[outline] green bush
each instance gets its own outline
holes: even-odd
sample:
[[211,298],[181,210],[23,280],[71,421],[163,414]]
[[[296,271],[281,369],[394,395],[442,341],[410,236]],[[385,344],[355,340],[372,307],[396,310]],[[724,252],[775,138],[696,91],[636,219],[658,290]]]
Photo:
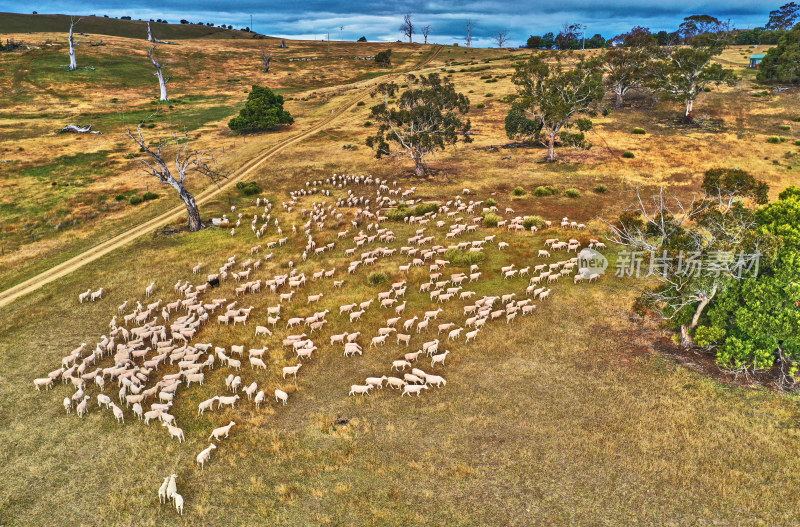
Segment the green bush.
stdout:
[[774,144],[778,144],[782,142],[782,138],[777,136],[772,136],[766,139],[767,143]]
[[788,131],[791,130],[791,126],[787,125],[780,125],[779,128],[780,129],[784,131]]
[[153,192],[148,191],[144,193],[142,197],[143,201],[148,201],[156,199],[160,196],[159,195]]
[[445,254],[445,259],[449,261],[453,266],[465,267],[481,263],[485,260],[485,253],[481,252],[474,252],[464,251],[457,249],[450,249]]
[[490,92],[488,93],[486,93],[484,97],[488,98],[493,96],[494,94]]
[[533,192],[535,196],[540,197],[544,197],[556,195],[560,192],[556,187],[552,186],[538,186]]
[[593,189],[594,192],[599,194],[603,194],[608,192],[608,187],[604,184],[597,184]]
[[489,198],[484,202],[485,206],[489,207],[496,206],[497,204],[496,200],[493,199],[493,198]]
[[635,158],[635,156],[633,152],[627,151],[622,154],[623,159],[624,158],[629,159]]
[[389,67],[391,64],[391,58],[392,50],[388,49],[377,53],[374,57],[374,61],[378,66],[385,67]]
[[512,194],[512,195],[517,196],[523,196],[527,194],[526,190],[519,186],[518,186],[513,189]]
[[124,157],[126,159],[133,159],[139,157],[139,153],[135,152],[131,152],[124,154],[123,158]]
[[483,103],[478,103],[476,106],[477,109],[481,109],[485,108],[485,104]]
[[127,200],[127,197],[123,194],[119,194],[115,196],[115,200],[118,201],[122,201]]
[[386,215],[390,220],[397,221],[401,221],[405,218],[411,216],[423,216],[428,213],[433,212],[438,212],[440,206],[436,203],[425,203],[415,206],[413,209],[404,204],[402,204],[395,208],[390,210]]
[[372,286],[376,286],[384,284],[388,282],[389,278],[387,274],[383,272],[371,272],[367,278],[367,283]]
[[245,105],[241,110],[238,116],[229,121],[229,129],[241,133],[249,133],[272,130],[282,125],[291,125],[294,121],[289,112],[283,109],[284,97],[276,94],[269,88],[253,85]]
[[800,122],[800,116],[793,118],[793,122]]
[[368,120],[364,122],[364,126],[367,127],[369,127],[373,125],[373,122],[369,120]]
[[246,195],[250,195],[261,194],[262,190],[259,184],[254,181],[244,183],[246,182],[239,182],[236,184],[236,188],[242,191]]
[[544,227],[545,221],[541,216],[535,215],[527,217],[523,220],[523,225],[525,229],[530,230],[530,228],[534,226],[538,229]]
[[502,218],[493,212],[487,211],[482,214],[483,218],[483,222],[484,226],[489,227],[496,227]]
[[797,140],[793,143],[797,146],[800,146],[800,140]]
[[646,133],[645,129],[637,127],[632,130],[632,134],[638,135],[642,135],[646,134]]
[[565,191],[565,195],[568,197],[572,198],[576,198],[580,197],[580,192],[578,189],[574,188],[570,188]]
[[358,106],[364,106],[366,103],[363,101],[357,101],[359,102],[355,105]]
[[129,201],[131,205],[137,205],[143,202],[143,200],[140,196],[136,195],[134,195],[130,197]]

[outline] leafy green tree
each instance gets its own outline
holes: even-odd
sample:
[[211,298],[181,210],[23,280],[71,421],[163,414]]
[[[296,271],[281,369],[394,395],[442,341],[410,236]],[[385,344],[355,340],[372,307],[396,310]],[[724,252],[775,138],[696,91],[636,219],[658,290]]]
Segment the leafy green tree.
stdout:
[[679,27],[678,31],[684,39],[689,40],[699,35],[714,33],[721,31],[725,25],[718,19],[709,15],[694,15],[684,18],[683,22]]
[[512,139],[521,140],[525,142],[532,142],[537,140],[542,129],[542,125],[541,121],[528,118],[524,110],[519,103],[514,102],[505,119],[505,128],[508,139]]
[[652,67],[652,61],[655,56],[656,46],[651,45],[647,46],[609,48],[603,55],[603,64],[606,74],[604,81],[609,90],[615,94],[615,107],[622,107],[625,95],[632,89],[639,88],[645,86],[649,80]]
[[[397,97],[400,87],[394,83],[383,83],[378,86],[376,93],[383,96],[383,102],[372,107],[371,112],[372,117],[379,125],[376,134],[367,138],[366,145],[375,150],[377,159],[386,156],[408,157],[414,162],[416,175],[421,176],[427,172],[425,158],[434,151],[444,149],[448,145],[455,145],[459,140],[467,143],[472,141],[468,134],[471,128],[471,120],[462,121],[460,116],[469,112],[470,101],[466,96],[457,92],[452,82],[443,80],[435,73],[418,77],[408,75],[408,83],[411,87]],[[397,96],[396,103],[389,102]]]
[[526,42],[526,47],[532,49],[539,49],[545,47],[544,40],[542,36],[538,36],[530,35]]
[[779,8],[770,12],[769,20],[766,26],[766,29],[771,30],[787,30],[794,26],[796,22],[800,19],[800,6],[794,2],[790,2],[783,5]]
[[546,49],[552,49],[555,44],[555,37],[552,32],[548,32],[542,35],[542,47]]
[[761,208],[756,214],[759,232],[765,236],[772,236],[775,241],[774,249],[762,257],[758,275],[735,284],[724,292],[710,309],[700,332],[706,340],[705,346],[715,349],[719,365],[742,372],[779,366],[780,382],[785,387],[796,387],[800,361],[800,268],[800,189],[791,188],[781,194],[778,201]]
[[516,103],[518,109],[524,112],[526,117],[541,124],[542,141],[548,147],[547,161],[551,162],[555,161],[555,143],[561,131],[574,125],[574,119],[581,114],[592,116],[604,95],[604,90],[600,61],[595,58],[585,59],[581,57],[575,60],[572,67],[564,67],[561,55],[557,55],[555,63],[548,63],[542,53],[534,54],[526,61],[518,63],[512,81],[517,85],[520,96]]
[[357,41],[358,42],[367,42],[367,38],[365,36],[361,36]]
[[763,82],[770,81],[775,81],[785,83],[800,83],[800,24],[783,35],[780,39],[777,46],[769,50],[759,66],[758,80]]
[[663,95],[685,105],[684,119],[688,122],[692,122],[694,103],[697,98],[710,85],[723,83],[732,84],[738,79],[732,70],[727,70],[719,63],[713,61],[714,57],[720,55],[724,49],[724,41],[714,38],[706,38],[705,33],[694,37],[692,41],[693,45],[674,48],[668,58],[655,64],[654,85]]
[[379,66],[384,67],[389,67],[391,64],[391,57],[392,49],[387,49],[377,53],[374,58],[375,63]]
[[[774,236],[759,231],[754,204],[763,198],[764,184],[746,174],[728,174],[735,171],[711,170],[704,177],[704,195],[694,197],[689,202],[665,195],[664,190],[648,199],[637,193],[636,203],[620,217],[616,224],[609,224],[613,241],[630,249],[630,257],[649,255],[649,260],[642,263],[643,267],[648,265],[656,285],[644,290],[637,307],[655,314],[668,326],[680,331],[681,342],[684,347],[693,347],[695,333],[710,306],[731,288],[736,286],[759,261],[762,255],[774,255]],[[701,341],[709,340],[710,334],[704,330],[701,334]]]
[[241,133],[251,133],[272,130],[282,125],[289,125],[294,122],[289,112],[283,109],[284,97],[276,94],[270,88],[253,85],[244,106],[238,116],[229,121],[229,129]]

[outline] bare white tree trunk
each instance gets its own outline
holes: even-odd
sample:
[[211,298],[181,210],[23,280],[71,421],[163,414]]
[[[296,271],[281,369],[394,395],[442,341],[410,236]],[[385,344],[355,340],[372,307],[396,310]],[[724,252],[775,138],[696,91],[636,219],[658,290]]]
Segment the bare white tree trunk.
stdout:
[[71,20],[69,32],[69,58],[70,62],[69,67],[69,71],[73,71],[77,69],[74,38],[74,25],[78,23],[81,20],[71,17]]
[[148,41],[153,42],[155,42],[155,40],[152,34],[150,21],[148,19],[147,25]]
[[272,57],[271,52],[267,53],[266,50],[262,50],[262,58],[264,70],[262,70],[266,73],[270,72],[270,68]]
[[423,27],[422,34],[424,38],[424,44],[428,44],[428,37],[430,33],[432,27],[428,24]]
[[162,69],[162,65],[157,61],[154,54],[156,47],[154,46],[148,50],[148,56],[156,69],[155,75],[157,76],[159,82],[160,92],[160,101],[169,101],[166,85],[168,81],[164,78]]

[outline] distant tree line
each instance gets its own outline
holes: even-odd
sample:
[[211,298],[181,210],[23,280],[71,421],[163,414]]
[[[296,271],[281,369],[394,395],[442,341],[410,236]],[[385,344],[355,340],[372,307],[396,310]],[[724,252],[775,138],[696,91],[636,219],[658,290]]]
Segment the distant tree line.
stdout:
[[[733,29],[728,22],[723,22],[711,15],[695,15],[686,18],[677,30],[670,32],[663,30],[652,34],[657,46],[669,46],[686,43],[694,36],[714,30],[724,29],[729,35],[731,45],[775,45],[800,19],[800,6],[794,2],[790,2],[772,11],[765,26],[752,29]],[[548,32],[541,35],[532,35],[527,39],[526,46],[533,49],[554,49],[563,50],[596,49],[624,45],[625,33],[606,40],[600,33],[587,38],[584,27],[576,23],[566,23],[558,33]]]

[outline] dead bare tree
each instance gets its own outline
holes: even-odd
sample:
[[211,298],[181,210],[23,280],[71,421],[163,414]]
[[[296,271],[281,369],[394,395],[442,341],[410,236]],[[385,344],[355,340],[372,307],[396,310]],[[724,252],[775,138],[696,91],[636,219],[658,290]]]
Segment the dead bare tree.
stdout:
[[73,71],[77,69],[76,56],[75,52],[74,31],[74,26],[83,19],[70,16],[70,24],[68,41],[69,43],[69,57],[70,63],[68,67],[69,71]]
[[285,40],[283,38],[280,45],[280,48],[284,49],[288,48],[288,47]]
[[508,41],[508,30],[499,30],[493,39],[497,44],[497,48],[504,48]]
[[270,71],[270,67],[272,58],[272,55],[270,51],[269,54],[266,50],[262,50],[262,54],[263,70],[266,74]]
[[422,28],[422,34],[424,38],[424,44],[428,44],[428,37],[430,33],[431,29],[431,25],[430,24],[426,25]]
[[167,86],[166,86],[170,79],[165,79],[163,73],[162,69],[162,65],[156,59],[154,53],[156,49],[155,45],[148,50],[148,56],[150,60],[153,64],[156,70],[154,74],[158,78],[160,90],[160,101],[169,101],[167,90]]
[[474,23],[471,19],[467,21],[466,26],[466,32],[465,43],[467,47],[471,47],[472,39],[472,34],[474,27]]
[[406,13],[408,14],[404,15],[403,22],[400,27],[402,34],[408,38],[409,43],[412,43],[413,41],[414,26],[411,13]]
[[153,36],[151,28],[151,24],[149,20],[147,22],[147,28],[148,38],[147,36],[148,41],[153,42],[155,42],[155,40]]
[[[154,146],[147,142],[142,133],[142,124],[140,123],[135,134],[129,128],[126,135],[139,147],[140,156],[136,159],[140,164],[143,172],[158,179],[162,183],[174,188],[185,205],[187,211],[189,230],[195,232],[204,228],[197,203],[195,197],[187,188],[186,178],[188,173],[195,172],[207,177],[217,186],[229,176],[215,169],[217,162],[210,150],[191,150],[188,142],[183,142],[189,138],[187,134],[180,135],[176,134],[172,138],[160,141]],[[167,159],[167,150],[175,150],[174,173],[170,168]]]

